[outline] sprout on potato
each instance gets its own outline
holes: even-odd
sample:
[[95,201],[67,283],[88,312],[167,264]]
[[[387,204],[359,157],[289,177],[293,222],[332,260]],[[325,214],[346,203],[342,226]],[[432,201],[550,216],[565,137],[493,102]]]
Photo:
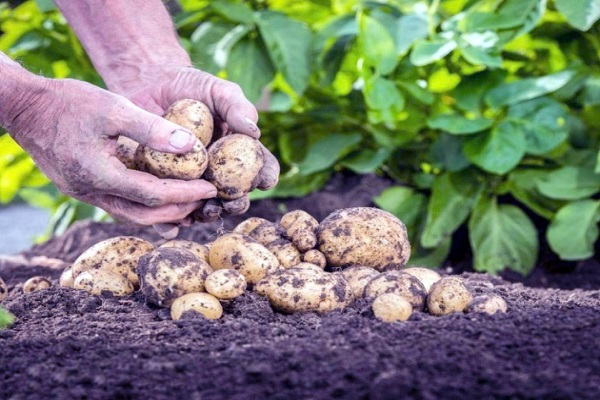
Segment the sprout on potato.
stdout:
[[486,313],[491,315],[497,313],[503,313],[507,311],[507,306],[506,302],[502,297],[498,295],[491,294],[489,295],[482,295],[474,297],[467,307],[467,312],[472,313],[479,312]]
[[205,281],[205,289],[210,294],[221,300],[230,300],[240,296],[245,292],[247,285],[246,279],[244,277],[240,272],[232,269],[223,269],[221,270],[217,270],[208,275]]
[[94,295],[100,295],[104,292],[110,293],[114,296],[123,296],[128,295],[134,292],[134,285],[122,275],[108,270],[90,269],[79,274],[74,280],[73,287],[75,289],[84,291]]
[[40,276],[34,276],[25,281],[22,289],[24,293],[30,293],[50,288],[52,286],[52,282],[48,278]]
[[402,296],[392,293],[386,293],[377,297],[373,302],[372,307],[375,317],[385,322],[407,321],[412,314],[413,309],[411,304]]
[[432,285],[431,289],[427,297],[427,307],[430,314],[438,316],[449,314],[456,312],[463,312],[471,301],[472,296],[468,289],[460,278],[452,276],[442,278]]
[[217,319],[221,317],[223,313],[223,309],[218,299],[209,293],[188,293],[174,300],[171,306],[171,318],[174,320],[179,320],[183,314],[189,311],[198,312],[208,319]]

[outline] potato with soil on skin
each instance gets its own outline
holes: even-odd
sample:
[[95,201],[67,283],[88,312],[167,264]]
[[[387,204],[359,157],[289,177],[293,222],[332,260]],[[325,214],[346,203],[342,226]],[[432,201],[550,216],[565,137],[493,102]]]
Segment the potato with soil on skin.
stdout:
[[263,218],[257,217],[250,217],[240,223],[234,228],[232,232],[241,234],[245,235],[249,235],[252,230],[258,226],[264,223],[269,223],[271,222]]
[[450,314],[456,312],[463,312],[471,301],[472,296],[462,279],[458,277],[451,276],[449,277],[444,277],[432,285],[431,289],[427,297],[427,307],[430,314],[438,316]]
[[404,298],[412,305],[413,309],[419,311],[423,310],[427,295],[424,286],[418,279],[411,275],[398,271],[389,271],[377,275],[370,280],[365,287],[363,295],[366,298],[375,298],[385,293],[394,293]]
[[200,179],[207,168],[208,162],[208,157],[207,150],[203,147],[194,148],[191,152],[182,154],[164,153],[141,145],[136,149],[135,158],[135,163],[136,169],[149,173],[161,179],[172,179],[191,180]]
[[318,221],[308,213],[302,210],[294,210],[288,212],[282,216],[279,224],[285,231],[286,235],[296,246],[301,252],[306,252],[314,248],[317,244],[317,240],[316,231],[319,225]]
[[325,272],[317,266],[301,266],[279,271],[266,277],[257,284],[256,292],[266,296],[274,308],[280,311],[289,313],[298,312],[316,312],[323,313],[347,307],[354,299],[350,287],[342,276]]
[[247,234],[258,242],[265,246],[275,241],[283,239],[284,232],[279,226],[273,223],[267,221],[258,225]]
[[24,293],[30,293],[50,288],[52,286],[52,282],[48,278],[40,276],[35,276],[28,279],[23,285],[22,289]]
[[217,189],[217,194],[219,198],[227,200],[236,200],[255,188],[259,181],[259,174],[264,164],[262,148],[258,140],[242,134],[231,134],[216,141],[208,148],[208,165],[204,174],[203,178],[213,184]]
[[505,300],[501,296],[493,294],[489,294],[487,295],[481,295],[474,297],[468,305],[466,311],[469,313],[483,312],[492,315],[496,313],[503,313],[507,312],[507,305]]
[[302,255],[302,261],[305,262],[317,265],[323,269],[325,269],[326,265],[326,261],[325,257],[322,252],[316,249],[312,249],[307,251]]
[[181,248],[190,251],[202,260],[209,264],[209,248],[205,245],[190,240],[178,239],[174,239],[165,242],[157,248]]
[[163,117],[168,120],[191,131],[200,141],[206,147],[210,142],[212,138],[214,130],[214,119],[208,107],[201,101],[193,99],[184,99],[174,102],[165,112]]
[[410,257],[411,249],[405,225],[397,218],[391,214],[380,209],[368,207],[358,207],[337,210],[324,219],[317,228],[318,248],[326,257],[328,266],[333,267],[343,268],[353,265],[362,265],[374,268],[380,271],[401,269]]
[[71,264],[64,269],[59,278],[59,285],[62,287],[73,288],[74,282],[74,278]]
[[378,271],[370,267],[362,266],[352,266],[341,271],[340,273],[349,284],[352,290],[353,294],[355,298],[362,298],[364,293],[364,289],[371,279],[380,274]]
[[232,269],[223,269],[221,270],[217,270],[208,275],[205,281],[205,289],[210,294],[221,300],[230,300],[240,296],[245,293],[247,285],[246,279],[244,277],[240,272]]
[[139,144],[135,141],[125,136],[119,136],[117,141],[116,154],[117,159],[123,163],[128,169],[136,169],[135,154]]
[[410,267],[402,270],[402,272],[408,273],[414,276],[421,281],[425,288],[428,293],[432,285],[440,279],[441,279],[441,275],[433,269],[422,267]]
[[254,284],[266,276],[276,271],[280,268],[279,262],[276,257],[265,247],[250,237],[236,233],[228,233],[216,239],[212,244],[210,250],[210,264],[215,270],[224,269],[233,269],[239,271],[246,279],[249,284]]
[[160,306],[170,306],[175,299],[188,293],[203,292],[205,288],[205,279],[213,270],[210,265],[189,251],[181,248],[160,247],[140,257],[138,271],[141,285],[140,289],[146,298],[148,302]]
[[184,313],[191,311],[201,313],[206,319],[219,319],[223,313],[223,309],[218,299],[209,293],[189,293],[179,297],[173,301],[170,312],[172,320],[178,320],[182,317]]
[[301,254],[295,246],[289,241],[285,239],[280,239],[275,241],[274,241],[265,246],[268,250],[276,256],[278,260],[280,265],[284,268],[289,268],[294,266],[302,262]]
[[0,277],[0,303],[8,297],[8,287],[4,280]]
[[94,295],[100,295],[104,292],[110,293],[114,296],[125,296],[133,293],[135,289],[132,283],[120,274],[106,270],[91,269],[80,273],[75,279],[73,285],[74,289],[84,291]]
[[393,293],[386,293],[377,297],[373,302],[372,307],[375,317],[385,322],[405,321],[409,319],[412,314],[413,309],[411,304],[403,297]]
[[153,250],[154,246],[146,240],[131,236],[120,236],[104,240],[92,246],[85,251],[76,259],[71,268],[74,280],[81,273],[89,269],[107,270],[121,275],[131,282],[135,288],[139,287],[139,280],[137,272],[138,261],[141,256]]

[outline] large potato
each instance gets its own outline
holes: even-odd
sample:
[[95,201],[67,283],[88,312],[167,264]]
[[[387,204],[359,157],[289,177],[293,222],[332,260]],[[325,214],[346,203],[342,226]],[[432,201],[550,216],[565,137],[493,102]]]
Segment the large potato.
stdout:
[[207,246],[200,243],[188,240],[180,239],[173,239],[166,242],[159,246],[159,248],[181,248],[190,251],[202,260],[209,264],[209,249]]
[[342,276],[325,272],[316,266],[306,267],[300,266],[279,271],[266,277],[257,284],[257,293],[261,294],[266,296],[275,309],[288,313],[299,312],[318,312],[322,313],[337,309],[342,309],[349,305],[353,300],[351,288]]
[[459,277],[450,276],[442,278],[433,284],[427,298],[427,308],[430,313],[437,316],[449,314],[456,312],[464,312],[472,299],[472,295],[464,283]]
[[217,270],[208,275],[205,282],[206,291],[217,298],[223,300],[230,300],[240,296],[245,292],[247,285],[246,279],[244,277],[239,271],[231,269],[223,269],[221,270]]
[[192,180],[201,178],[207,167],[208,163],[208,156],[207,151],[204,147],[200,147],[190,152],[182,154],[165,153],[157,151],[145,146],[141,145],[137,147],[135,155],[135,165],[137,170],[147,172],[157,177],[165,179],[171,179]]
[[236,233],[228,233],[218,238],[211,244],[209,257],[210,259],[210,264],[215,270],[224,269],[234,269],[240,272],[246,279],[248,283],[253,284],[257,282],[269,274],[274,272],[280,268],[279,262],[276,256],[271,253],[268,249],[250,237]]
[[80,255],[73,264],[71,269],[74,280],[82,272],[93,269],[106,270],[120,274],[131,282],[136,289],[139,285],[139,281],[137,273],[137,267],[139,258],[143,255],[153,250],[154,246],[150,243],[140,238],[129,236],[120,236],[107,239],[92,246]]
[[349,284],[353,292],[354,298],[362,298],[364,293],[364,289],[371,279],[380,274],[378,271],[370,267],[356,265],[345,269],[340,272],[343,277]]
[[138,269],[141,285],[141,291],[149,302],[161,306],[170,306],[176,298],[188,293],[197,292],[203,292],[206,277],[213,271],[209,264],[199,258],[194,254],[187,250],[180,248],[160,247],[141,257],[139,261]]
[[410,257],[411,250],[405,225],[397,218],[391,214],[376,208],[361,207],[336,210],[321,222],[317,230],[318,248],[325,256],[330,267],[338,267],[343,268],[353,265],[362,265],[371,267],[380,271],[401,269]]
[[258,140],[242,134],[233,134],[221,138],[212,144],[208,150],[208,165],[203,178],[212,183],[217,189],[219,197],[226,200],[233,200],[241,197],[256,187],[259,177],[258,175],[264,164],[262,148]]
[[264,223],[270,223],[269,221],[263,218],[257,217],[250,217],[238,224],[233,230],[233,232],[245,235],[249,235],[252,230],[258,226]]
[[171,318],[174,320],[179,320],[185,312],[192,311],[198,312],[208,319],[217,319],[221,317],[223,313],[223,309],[222,306],[217,298],[208,293],[189,293],[175,299],[171,307]]
[[8,287],[4,280],[0,277],[0,302],[1,302],[7,298],[8,294]]
[[108,270],[91,269],[80,273],[75,279],[73,285],[74,289],[85,291],[94,295],[100,295],[104,292],[108,292],[115,296],[123,296],[128,295],[134,292],[134,288],[131,282],[121,275]]
[[398,271],[388,271],[375,276],[368,282],[364,289],[364,297],[369,298],[375,298],[385,293],[393,293],[405,298],[412,306],[416,310],[423,310],[427,294],[423,285],[418,279],[411,275]]
[[280,226],[284,229],[287,236],[296,246],[301,252],[305,252],[314,248],[317,243],[316,231],[319,225],[317,220],[305,211],[301,210],[295,210],[287,212],[283,215],[280,221]]
[[200,101],[192,99],[182,99],[172,104],[165,112],[163,116],[164,118],[189,130],[199,139],[204,146],[208,146],[212,138],[214,129],[214,121],[211,113],[208,107]]

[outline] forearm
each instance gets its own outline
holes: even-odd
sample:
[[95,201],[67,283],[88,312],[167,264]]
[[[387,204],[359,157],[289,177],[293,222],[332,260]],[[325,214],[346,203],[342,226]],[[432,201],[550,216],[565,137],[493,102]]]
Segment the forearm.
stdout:
[[103,78],[109,89],[118,93],[125,93],[132,89],[131,86],[138,83],[146,67],[170,65],[192,65],[189,57],[179,42],[171,18],[161,0],[54,0],[57,5],[81,41],[97,70]]

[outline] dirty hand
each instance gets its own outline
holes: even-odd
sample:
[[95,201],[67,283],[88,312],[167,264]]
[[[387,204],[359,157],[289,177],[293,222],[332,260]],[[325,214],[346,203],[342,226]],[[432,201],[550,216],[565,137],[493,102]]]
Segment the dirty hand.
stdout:
[[201,180],[191,181],[160,179],[146,173],[127,169],[115,156],[116,143],[119,135],[124,135],[144,145],[163,152],[180,153],[191,151],[197,140],[192,134],[158,116],[139,108],[123,97],[86,83],[72,80],[55,80],[43,78],[21,70],[15,81],[27,80],[15,96],[2,111],[2,122],[15,140],[32,156],[38,166],[56,185],[65,194],[102,208],[118,220],[145,225],[180,220],[203,204],[202,200],[216,196],[216,189],[209,183]]

